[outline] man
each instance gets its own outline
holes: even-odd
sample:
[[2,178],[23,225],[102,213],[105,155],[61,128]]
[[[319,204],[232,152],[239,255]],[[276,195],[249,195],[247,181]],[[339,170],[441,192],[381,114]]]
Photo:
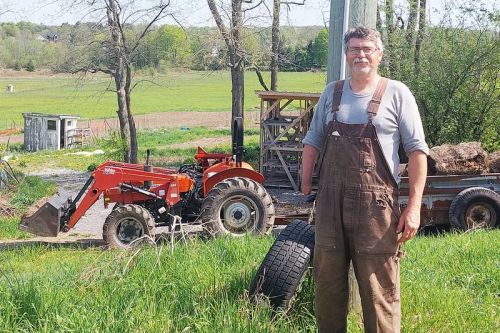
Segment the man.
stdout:
[[[314,163],[317,157],[316,171],[319,177],[319,185],[316,202],[316,240],[313,266],[316,285],[315,301],[317,321],[319,332],[346,332],[348,305],[348,271],[351,260],[358,283],[363,311],[364,328],[366,332],[400,332],[399,271],[399,245],[415,236],[420,223],[421,200],[426,176],[426,157],[428,151],[418,110],[414,97],[406,86],[400,82],[383,78],[377,73],[383,54],[380,34],[376,30],[359,27],[349,30],[344,37],[346,62],[351,69],[351,79],[328,84],[319,101],[309,131],[304,139],[302,191],[305,196],[311,192],[311,181]],[[408,168],[410,193],[407,208],[400,214],[398,201],[399,163],[398,148],[401,142],[409,158]]]

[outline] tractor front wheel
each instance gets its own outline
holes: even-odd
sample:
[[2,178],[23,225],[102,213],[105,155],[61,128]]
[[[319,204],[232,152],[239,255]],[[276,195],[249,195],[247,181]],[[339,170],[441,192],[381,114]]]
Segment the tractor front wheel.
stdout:
[[114,248],[129,249],[141,243],[140,239],[149,240],[154,239],[155,235],[155,222],[153,218],[150,214],[147,209],[138,205],[130,204],[115,207],[111,213],[107,217],[103,227],[103,237],[105,245],[109,248]]
[[241,236],[248,233],[257,235],[269,233],[274,223],[274,206],[271,198],[262,185],[248,178],[240,177],[229,178],[215,185],[208,193],[203,203],[201,212],[201,218],[204,230],[211,236],[215,236],[229,234],[235,236]]

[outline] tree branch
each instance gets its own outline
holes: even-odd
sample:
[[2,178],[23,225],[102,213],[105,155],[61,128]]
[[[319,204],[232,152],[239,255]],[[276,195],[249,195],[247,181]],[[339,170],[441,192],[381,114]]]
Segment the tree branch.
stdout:
[[230,35],[226,28],[218,10],[214,0],[207,0],[210,10],[218,28],[221,33],[224,40],[227,46],[231,53],[232,45]]

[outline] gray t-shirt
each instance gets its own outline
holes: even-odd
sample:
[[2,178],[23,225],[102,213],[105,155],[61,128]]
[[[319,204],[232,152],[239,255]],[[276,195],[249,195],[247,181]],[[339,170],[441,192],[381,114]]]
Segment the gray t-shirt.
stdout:
[[[387,87],[377,114],[373,119],[373,123],[376,128],[377,135],[381,144],[384,155],[388,163],[395,180],[399,183],[399,160],[398,149],[401,142],[407,154],[420,150],[428,155],[429,149],[426,143],[422,124],[415,99],[408,87],[399,81],[389,80]],[[353,92],[350,88],[349,80],[345,80],[343,92],[337,117],[338,121],[351,124],[364,124],[368,122],[367,108],[374,91],[361,94]],[[332,119],[332,109],[334,82],[327,85],[319,100],[315,110],[310,128],[303,140],[304,144],[312,145],[321,151],[326,126]]]

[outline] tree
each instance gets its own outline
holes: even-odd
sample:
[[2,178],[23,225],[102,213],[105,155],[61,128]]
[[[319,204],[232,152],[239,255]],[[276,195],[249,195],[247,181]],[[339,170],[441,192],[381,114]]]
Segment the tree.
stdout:
[[[138,55],[138,49],[152,29],[154,24],[164,17],[172,14],[167,12],[170,0],[153,0],[154,4],[144,8],[142,2],[131,0],[118,0],[82,1],[78,0],[72,3],[85,6],[94,14],[99,14],[107,29],[103,30],[99,24],[96,25],[98,33],[92,41],[83,41],[87,44],[84,52],[89,54],[82,58],[74,65],[72,72],[88,72],[93,73],[100,72],[108,74],[113,78],[115,91],[117,99],[117,113],[119,121],[121,138],[123,142],[124,152],[124,160],[133,163],[137,163],[137,154],[138,150],[136,128],[131,105],[131,98],[134,62]],[[136,31],[130,28],[136,21],[141,21],[140,29]],[[89,42],[97,46],[93,50],[89,50]]]
[[499,56],[498,24],[498,10],[491,10],[478,3],[473,3],[463,0],[448,4],[441,22],[427,28],[425,14],[426,0],[418,1],[419,14],[410,13],[415,21],[409,25],[413,32],[404,24],[405,18],[397,17],[397,22],[402,22],[397,26],[392,22],[394,11],[391,1],[387,0],[385,10],[386,19],[383,26],[386,38],[386,48],[383,55],[390,58],[389,66],[381,69],[392,78],[402,81],[407,84],[414,93],[420,110],[428,143],[432,146],[447,143],[457,143],[467,141],[481,141],[483,147],[490,151],[500,148],[500,120],[498,113],[500,96],[499,92],[500,76],[498,70]]
[[314,41],[313,46],[313,53],[314,65],[319,68],[323,68],[327,66],[328,48],[328,31],[325,27],[325,29],[321,29]]
[[245,58],[245,51],[243,47],[241,35],[243,27],[243,12],[251,9],[251,7],[243,10],[242,6],[243,0],[232,0],[231,3],[230,17],[228,18],[230,30],[219,13],[219,9],[214,0],[207,0],[211,12],[228,50],[229,60],[228,67],[229,65],[231,73],[232,101],[232,127],[235,118],[243,118],[244,102],[244,80]]

